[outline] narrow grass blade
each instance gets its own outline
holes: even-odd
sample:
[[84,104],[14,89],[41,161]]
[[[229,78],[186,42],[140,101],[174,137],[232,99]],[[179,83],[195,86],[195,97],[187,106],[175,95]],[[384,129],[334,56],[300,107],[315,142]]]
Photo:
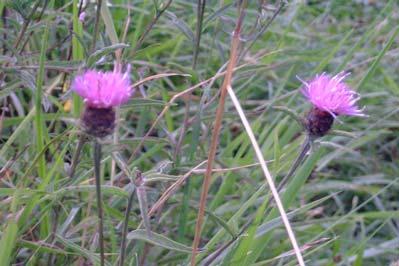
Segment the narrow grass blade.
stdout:
[[127,238],[131,240],[133,239],[136,240],[143,240],[151,244],[155,245],[160,246],[167,249],[185,253],[191,253],[192,251],[191,247],[186,246],[182,244],[172,240],[168,238],[163,235],[152,232],[148,235],[147,231],[143,229],[138,229],[133,231],[128,234]]

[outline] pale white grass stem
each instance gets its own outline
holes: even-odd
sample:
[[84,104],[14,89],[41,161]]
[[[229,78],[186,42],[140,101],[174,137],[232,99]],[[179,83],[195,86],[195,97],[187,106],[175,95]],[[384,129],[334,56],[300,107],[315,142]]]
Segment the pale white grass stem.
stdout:
[[274,200],[275,201],[285,227],[292,245],[299,264],[301,266],[305,265],[302,255],[293,231],[283,205],[280,198],[272,177],[268,169],[264,158],[260,148],[255,137],[251,127],[245,115],[240,103],[230,85],[227,90],[238,113],[246,131],[253,147],[255,151],[256,156],[259,162],[264,175],[272,193]]

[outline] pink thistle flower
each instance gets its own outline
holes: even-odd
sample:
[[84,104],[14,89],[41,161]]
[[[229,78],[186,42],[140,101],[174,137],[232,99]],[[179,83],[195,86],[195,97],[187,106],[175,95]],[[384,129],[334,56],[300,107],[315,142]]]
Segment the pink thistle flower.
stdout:
[[317,76],[312,80],[309,83],[301,80],[304,85],[301,90],[302,94],[312,103],[313,107],[308,113],[305,126],[308,133],[312,138],[316,138],[324,136],[331,128],[335,119],[338,115],[361,116],[365,116],[363,109],[359,109],[356,103],[360,98],[358,94],[348,87],[343,81],[349,74],[343,72],[331,77],[330,75],[323,73]]
[[365,116],[363,113],[363,109],[359,109],[356,103],[361,97],[342,81],[350,74],[342,72],[332,77],[324,73],[318,75],[312,80],[309,83],[301,80],[304,86],[301,90],[303,94],[314,106],[323,111],[326,111],[334,117],[339,115],[358,116]]
[[74,91],[83,98],[86,105],[96,108],[110,108],[118,106],[128,101],[132,93],[132,91],[129,76],[130,66],[128,65],[126,73],[122,73],[115,69],[111,72],[104,72],[92,70],[87,71],[81,75],[76,76],[72,84],[72,90]]
[[129,64],[125,73],[121,73],[120,68],[116,66],[112,72],[104,72],[92,70],[87,71],[81,75],[76,76],[72,84],[72,90],[74,91],[83,98],[86,106],[81,116],[81,122],[80,124],[84,132],[92,136],[102,138],[112,133],[115,127],[115,122],[116,116],[114,108],[128,101],[132,93],[129,76],[130,70]]

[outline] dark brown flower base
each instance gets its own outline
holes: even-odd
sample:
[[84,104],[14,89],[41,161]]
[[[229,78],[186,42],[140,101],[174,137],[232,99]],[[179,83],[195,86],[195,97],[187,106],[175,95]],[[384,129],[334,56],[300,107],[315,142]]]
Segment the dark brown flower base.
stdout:
[[334,117],[329,113],[325,111],[319,109],[315,107],[313,107],[310,111],[307,116],[306,123],[306,127],[308,132],[310,136],[315,137],[321,137],[325,135],[330,130],[332,126],[334,121]]
[[100,138],[102,138],[113,133],[115,126],[115,112],[113,108],[97,108],[86,106],[81,118],[81,124],[83,131],[89,135]]

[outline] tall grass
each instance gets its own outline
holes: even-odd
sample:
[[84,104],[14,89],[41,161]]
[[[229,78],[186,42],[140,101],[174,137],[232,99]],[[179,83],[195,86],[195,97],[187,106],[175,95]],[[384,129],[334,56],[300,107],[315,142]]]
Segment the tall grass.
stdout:
[[[79,1],[36,1],[16,0],[0,2],[0,97],[2,105],[0,112],[0,261],[5,265],[97,265],[101,263],[101,247],[98,235],[95,177],[101,180],[103,237],[105,265],[186,265],[190,263],[201,265],[296,265],[302,255],[306,265],[392,265],[399,260],[398,145],[399,90],[398,65],[398,1],[246,1],[202,1],[148,1],[102,0],[83,4]],[[134,97],[118,111],[117,131],[114,136],[101,140],[102,151],[101,168],[94,168],[91,147],[86,144],[78,126],[83,101],[69,90],[73,76],[89,68],[112,70],[114,64],[132,64],[131,78],[135,91]],[[313,143],[293,175],[289,171],[300,153],[305,134],[296,120],[310,108],[298,91],[302,83],[296,78],[307,79],[320,72],[351,71],[348,84],[361,94],[367,118],[341,118],[330,134]],[[262,172],[265,160],[271,181],[278,185],[289,174],[279,193],[281,204],[275,204]],[[234,103],[226,94],[230,85],[234,90]],[[136,174],[140,173],[141,183],[136,187]],[[285,226],[293,229],[289,239]],[[86,13],[85,20],[78,20],[82,12]],[[249,122],[244,128],[241,118]]]

